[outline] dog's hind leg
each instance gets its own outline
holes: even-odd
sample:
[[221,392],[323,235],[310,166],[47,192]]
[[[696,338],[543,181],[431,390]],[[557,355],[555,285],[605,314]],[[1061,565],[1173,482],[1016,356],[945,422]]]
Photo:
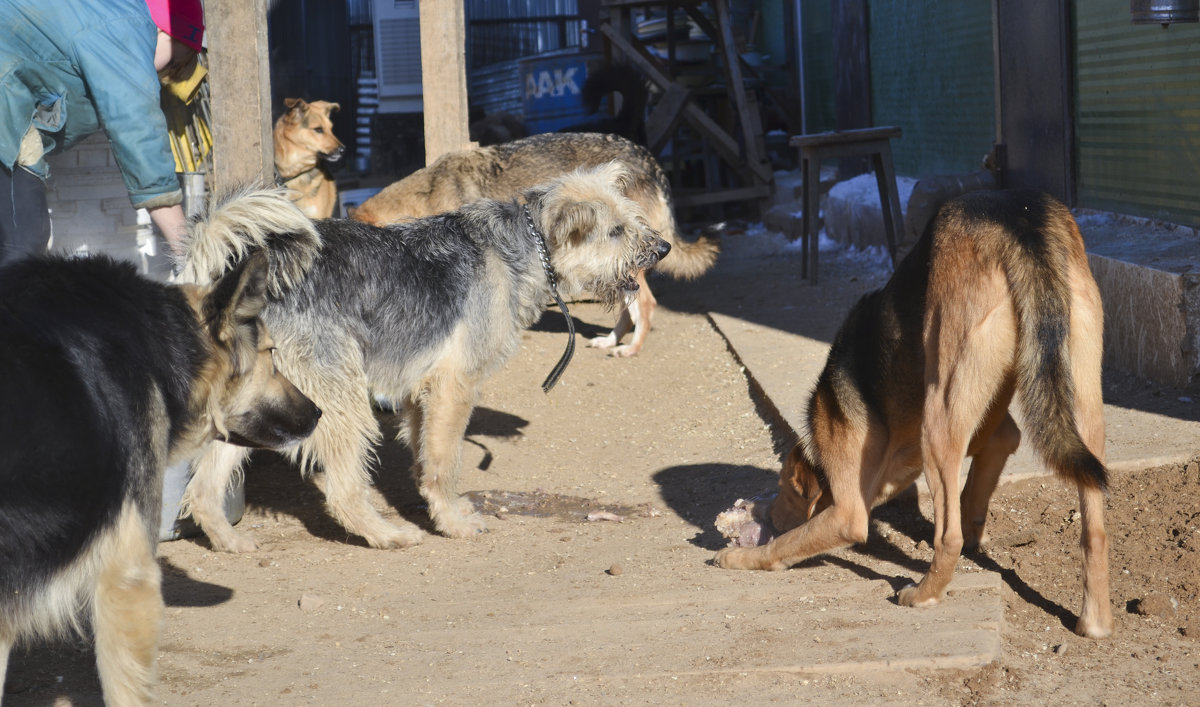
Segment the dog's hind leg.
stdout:
[[608,334],[594,338],[589,341],[589,346],[595,348],[614,349],[620,341],[630,330],[633,326],[633,319],[631,315],[631,310],[637,307],[636,302],[622,307],[612,330]]
[[[1070,337],[1072,378],[1075,384],[1075,419],[1082,439],[1088,448],[1102,463],[1105,459],[1105,430],[1101,382],[1102,350],[1102,313],[1100,296],[1085,263],[1072,280],[1073,290]],[[1102,489],[1080,485],[1079,494],[1081,518],[1081,545],[1083,552],[1083,600],[1081,613],[1075,629],[1077,634],[1094,638],[1106,637],[1112,633],[1113,622],[1109,590],[1108,544],[1104,523],[1104,497]]]
[[214,550],[226,552],[250,552],[257,549],[257,544],[250,535],[235,530],[225,515],[224,504],[227,492],[234,476],[250,453],[246,448],[214,441],[208,445],[192,463],[192,475],[181,501],[182,512],[190,514],[208,538]]
[[[592,347],[611,349],[610,354],[617,357],[630,357],[639,353],[651,328],[651,322],[657,303],[646,281],[645,270],[639,270],[637,277],[639,288],[635,299],[627,304],[621,311],[612,331],[607,335],[592,339],[588,344]],[[629,344],[618,345],[620,341],[632,328],[633,334]]]
[[105,554],[93,602],[93,623],[95,632],[97,662],[105,703],[111,705],[143,705],[152,703],[156,676],[157,644],[163,610],[160,570],[154,558],[154,544],[142,519],[131,504],[127,504],[119,517],[111,547]]
[[[1015,349],[1016,323],[1007,284],[1002,273],[967,267],[965,272],[931,271],[925,333],[926,389],[921,430],[922,463],[934,505],[934,555],[929,569],[919,584],[901,589],[897,601],[904,606],[929,606],[938,604],[950,582],[964,543],[958,479],[972,437],[1008,384]],[[959,260],[969,263],[974,262],[973,254]],[[999,474],[993,466],[987,475]],[[951,253],[938,256],[949,261]]]
[[487,530],[482,515],[477,513],[468,499],[457,495],[457,478],[461,469],[463,440],[476,397],[476,386],[463,381],[465,375],[449,369],[432,374],[423,384],[419,396],[408,404],[409,440],[414,452],[415,472],[420,493],[428,503],[431,517],[438,531],[449,537],[468,537]]
[[635,299],[628,309],[633,322],[633,333],[629,344],[616,347],[611,354],[618,357],[630,357],[640,352],[651,329],[651,325],[654,312],[657,306],[657,302],[647,283],[645,270],[639,270],[637,277],[639,288]]
[[1011,392],[995,400],[988,419],[977,432],[967,453],[973,458],[960,499],[964,548],[974,548],[984,545],[987,539],[986,526],[988,507],[1002,471],[1008,459],[1018,448],[1021,440],[1021,432],[1007,410],[1011,396]]

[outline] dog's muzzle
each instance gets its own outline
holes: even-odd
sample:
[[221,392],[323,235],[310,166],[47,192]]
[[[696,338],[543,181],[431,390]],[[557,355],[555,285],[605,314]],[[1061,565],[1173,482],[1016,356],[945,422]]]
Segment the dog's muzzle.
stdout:
[[329,153],[321,153],[321,158],[329,162],[336,162],[340,160],[345,151],[345,147],[340,145],[337,149]]
[[644,251],[637,263],[638,267],[643,269],[652,267],[655,265],[671,251],[671,245],[667,241],[660,239],[655,239],[656,241],[651,248]]

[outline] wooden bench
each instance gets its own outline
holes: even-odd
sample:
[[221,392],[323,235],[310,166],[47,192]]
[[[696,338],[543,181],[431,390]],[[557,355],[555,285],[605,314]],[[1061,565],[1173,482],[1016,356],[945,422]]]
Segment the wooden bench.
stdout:
[[861,156],[870,156],[877,182],[888,250],[894,267],[896,259],[896,245],[902,224],[900,204],[890,146],[890,139],[901,137],[900,127],[878,127],[791,136],[788,144],[799,149],[802,174],[802,276],[815,285],[818,280],[818,229],[820,162],[825,159]]

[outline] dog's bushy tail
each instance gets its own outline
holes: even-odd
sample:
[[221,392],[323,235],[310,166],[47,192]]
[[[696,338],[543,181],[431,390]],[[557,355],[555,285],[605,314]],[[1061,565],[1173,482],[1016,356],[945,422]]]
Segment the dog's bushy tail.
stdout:
[[638,146],[630,160],[642,161],[635,173],[645,176],[635,179],[628,192],[629,196],[642,204],[649,225],[661,235],[671,246],[671,251],[655,266],[656,270],[677,279],[692,280],[706,273],[715,263],[720,249],[717,233],[719,229],[706,230],[694,241],[684,241],[680,235],[671,204],[671,189],[668,177],[648,150]]
[[321,247],[321,238],[313,222],[304,215],[288,197],[285,189],[238,190],[219,200],[216,206],[204,217],[191,221],[185,254],[181,259],[179,281],[209,285],[254,250],[261,249],[268,253],[268,290],[276,296],[294,287],[309,269]]
[[[1004,226],[1010,237],[1002,240],[1000,257],[1009,281],[1018,323],[1016,376],[1028,433],[1044,461],[1058,474],[1081,486],[1106,489],[1107,473],[1104,463],[1087,447],[1080,434],[1076,414],[1076,383],[1072,371],[1070,337],[1072,324],[1070,271],[1072,259],[1082,257],[1083,243],[1076,224],[1066,207],[1044,194],[1018,191],[1012,201],[990,202],[991,216]],[[989,192],[979,192],[981,200],[987,200]]]
[[720,250],[719,241],[710,233],[702,232],[696,241],[684,241],[672,227],[669,237],[665,231],[662,236],[672,245],[670,253],[657,264],[656,269],[677,279],[695,279],[707,272],[715,263]]

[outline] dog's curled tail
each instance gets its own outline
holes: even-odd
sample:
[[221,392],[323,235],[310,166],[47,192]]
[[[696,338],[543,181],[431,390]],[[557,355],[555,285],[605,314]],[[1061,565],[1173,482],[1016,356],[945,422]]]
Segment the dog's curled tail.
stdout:
[[1010,285],[1018,322],[1017,351],[1017,385],[1026,421],[1026,428],[1043,460],[1059,475],[1083,487],[1107,489],[1107,473],[1104,463],[1088,448],[1081,435],[1076,414],[1076,384],[1072,369],[1071,328],[1077,315],[1072,312],[1071,270],[1084,257],[1082,239],[1068,209],[1045,194],[1017,192],[1009,210],[997,215],[1011,237],[1003,241],[1001,257]]
[[285,189],[243,189],[227,195],[205,216],[191,221],[178,281],[205,284],[212,283],[253,250],[262,249],[268,253],[268,290],[277,296],[295,286],[307,272],[321,248],[321,238],[313,222],[301,212],[289,198]]

